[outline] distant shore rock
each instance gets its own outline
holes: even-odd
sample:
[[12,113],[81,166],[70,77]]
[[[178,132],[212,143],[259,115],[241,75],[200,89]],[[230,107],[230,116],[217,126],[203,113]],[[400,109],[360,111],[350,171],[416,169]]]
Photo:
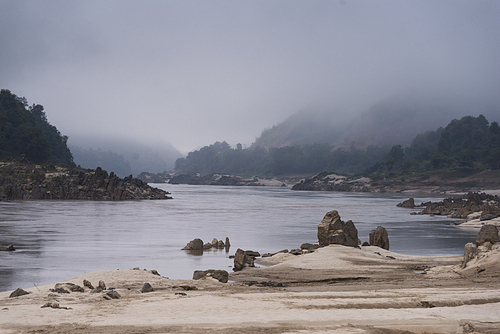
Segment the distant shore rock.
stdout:
[[420,204],[425,208],[418,214],[445,215],[451,218],[458,218],[467,219],[471,214],[478,213],[480,220],[485,221],[500,216],[500,199],[497,195],[493,195],[482,193],[469,193],[465,195],[447,198],[440,202],[428,202]]
[[159,174],[142,173],[137,177],[146,182],[151,182],[175,184],[200,185],[238,186],[265,186],[286,187],[290,181],[274,178],[270,179],[260,178],[255,176],[253,177],[249,177],[227,174],[211,174],[203,175],[199,173],[193,174],[169,174],[165,173]]
[[304,179],[292,186],[292,190],[303,191],[322,191],[355,192],[392,193],[415,192],[422,192],[439,194],[443,194],[451,192],[477,192],[483,189],[500,189],[500,174],[489,170],[481,171],[467,174],[460,170],[450,170],[442,172],[436,172],[430,176],[419,176],[403,178],[396,177],[392,178],[381,178],[371,175],[346,175],[330,172],[322,172],[310,178]]
[[30,163],[25,160],[16,160],[7,162],[0,162],[0,200],[58,199],[73,200],[121,200],[154,199],[171,199],[168,192],[152,187],[140,180],[130,176],[123,179],[98,167],[94,170],[89,169],[75,168],[62,164],[39,165]]

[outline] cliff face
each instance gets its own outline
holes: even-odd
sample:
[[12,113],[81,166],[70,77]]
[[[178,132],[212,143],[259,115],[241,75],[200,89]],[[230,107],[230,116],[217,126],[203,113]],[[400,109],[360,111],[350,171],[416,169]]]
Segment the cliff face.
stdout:
[[144,199],[171,199],[166,191],[152,187],[140,180],[130,177],[120,178],[111,171],[110,175],[99,167],[95,170],[75,168],[62,164],[40,165],[33,164],[21,158],[11,162],[0,162],[0,199],[14,200],[27,199],[58,199],[91,200],[121,200]]

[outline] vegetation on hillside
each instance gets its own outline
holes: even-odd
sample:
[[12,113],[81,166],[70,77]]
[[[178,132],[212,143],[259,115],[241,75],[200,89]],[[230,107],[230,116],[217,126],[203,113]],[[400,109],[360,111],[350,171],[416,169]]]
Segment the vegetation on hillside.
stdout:
[[226,141],[218,142],[189,153],[187,157],[178,159],[175,164],[175,171],[179,173],[193,174],[198,173],[204,174],[221,173],[241,175],[255,175],[272,176],[306,174],[312,174],[327,170],[333,170],[343,173],[359,173],[380,160],[388,150],[388,147],[369,146],[365,151],[353,148],[346,150],[336,149],[332,145],[324,144],[312,144],[300,146],[290,146],[279,148],[271,148],[267,149],[259,146],[242,150],[240,143],[234,150]]
[[5,160],[11,158],[16,158],[23,154],[30,161],[36,163],[64,163],[74,167],[72,154],[67,146],[67,136],[63,136],[56,128],[48,122],[43,106],[34,104],[29,107],[26,98],[13,95],[9,90],[3,89],[0,92],[0,160]]
[[367,169],[367,173],[393,176],[397,174],[410,174],[457,169],[466,170],[471,172],[487,169],[500,169],[500,125],[496,122],[490,123],[482,114],[477,117],[466,116],[458,120],[453,120],[444,128],[440,128],[436,130],[417,135],[409,147],[404,148],[400,145],[393,145],[387,155],[383,157],[382,161]]

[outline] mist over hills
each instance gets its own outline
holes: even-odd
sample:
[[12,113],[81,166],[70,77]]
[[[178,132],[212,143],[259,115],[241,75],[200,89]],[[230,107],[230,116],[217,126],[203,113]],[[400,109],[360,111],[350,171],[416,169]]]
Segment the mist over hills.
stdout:
[[[404,92],[391,96],[376,103],[367,110],[361,113],[355,111],[343,110],[326,111],[308,110],[300,111],[271,128],[265,129],[251,146],[274,147],[280,147],[318,143],[331,144],[338,148],[348,148],[353,147],[363,149],[370,145],[382,146],[399,144],[405,146],[409,145],[416,135],[446,125],[452,120],[468,115],[477,116],[482,113],[490,121],[500,121],[500,102],[498,98],[484,97],[473,97],[457,93],[451,94],[428,90],[409,90]],[[348,120],[345,115],[350,115],[354,115]]]
[[143,172],[159,173],[173,170],[175,161],[183,155],[168,142],[151,142],[143,143],[124,138],[111,138],[103,137],[97,138],[73,136],[69,138],[69,145],[74,158],[75,164],[79,165],[84,168],[95,168],[98,166],[105,170],[112,171],[119,176],[123,177],[131,174],[135,176]]

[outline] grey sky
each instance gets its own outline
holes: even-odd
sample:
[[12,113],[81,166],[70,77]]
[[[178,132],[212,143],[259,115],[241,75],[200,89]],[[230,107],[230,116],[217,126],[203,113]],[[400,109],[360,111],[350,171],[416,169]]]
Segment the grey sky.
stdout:
[[29,102],[44,105],[50,122],[66,135],[125,136],[143,141],[170,142],[183,152],[224,139],[231,144],[251,144],[263,129],[279,122],[296,111],[313,108],[330,109],[351,116],[381,99],[409,88],[423,86],[478,96],[500,93],[500,1],[353,1],[349,0],[331,1],[254,1],[123,1],[91,0],[53,1],[0,0],[0,86],[27,98]]

